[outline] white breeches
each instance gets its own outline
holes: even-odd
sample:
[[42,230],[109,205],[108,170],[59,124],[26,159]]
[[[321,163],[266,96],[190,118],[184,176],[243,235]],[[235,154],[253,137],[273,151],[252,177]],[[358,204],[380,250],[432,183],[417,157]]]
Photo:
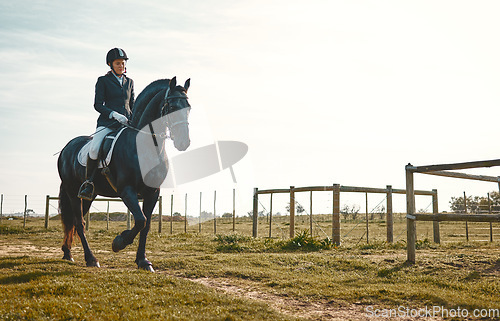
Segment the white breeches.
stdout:
[[113,130],[103,126],[96,128],[96,134],[94,134],[93,138],[92,138],[89,150],[89,157],[94,160],[97,160],[100,146],[101,146],[101,143],[106,135],[113,131]]

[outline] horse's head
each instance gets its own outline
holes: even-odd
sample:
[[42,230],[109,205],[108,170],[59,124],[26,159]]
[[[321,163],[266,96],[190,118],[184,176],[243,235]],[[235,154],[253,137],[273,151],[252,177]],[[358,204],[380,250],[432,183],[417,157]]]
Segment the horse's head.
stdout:
[[189,114],[191,107],[188,102],[187,91],[190,85],[190,79],[187,79],[184,86],[177,86],[176,77],[173,77],[170,81],[170,83],[166,91],[161,112],[161,117],[166,116],[167,126],[170,132],[170,135],[174,142],[174,145],[178,150],[183,151],[189,147],[190,143],[188,121]]

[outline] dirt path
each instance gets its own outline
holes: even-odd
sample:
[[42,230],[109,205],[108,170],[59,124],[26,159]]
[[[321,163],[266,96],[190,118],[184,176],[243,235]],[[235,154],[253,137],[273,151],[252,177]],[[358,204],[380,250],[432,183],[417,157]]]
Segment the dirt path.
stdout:
[[218,290],[228,294],[248,299],[261,301],[276,310],[287,315],[313,320],[367,320],[362,306],[353,304],[349,305],[344,305],[334,302],[322,302],[302,301],[287,297],[265,292],[250,283],[243,280],[237,280],[238,284],[234,284],[236,280],[222,279],[198,278],[200,279],[188,279],[190,280]]
[[11,244],[7,243],[3,240],[0,240],[0,257],[11,256],[31,256],[36,257],[49,258],[62,257],[62,251],[60,248],[41,246],[36,246],[30,242],[26,241],[18,240],[17,239],[16,244]]
[[[283,314],[308,320],[319,320],[323,321],[338,320],[351,320],[355,321],[364,320],[394,320],[394,318],[374,317],[367,313],[365,305],[357,304],[351,304],[339,301],[311,301],[299,300],[289,297],[272,293],[263,289],[253,282],[239,279],[217,278],[199,278],[195,279],[189,278],[183,278],[210,287],[227,294],[247,299],[260,301]],[[440,318],[418,318],[418,320],[443,320]],[[397,320],[415,320],[415,318],[398,317]],[[180,276],[171,275],[175,277]]]

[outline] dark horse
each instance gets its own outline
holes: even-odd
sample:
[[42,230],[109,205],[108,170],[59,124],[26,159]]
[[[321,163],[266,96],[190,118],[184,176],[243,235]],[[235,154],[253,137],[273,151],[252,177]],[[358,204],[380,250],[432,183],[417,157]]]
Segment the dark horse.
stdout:
[[[95,191],[94,196],[120,197],[133,215],[135,223],[131,230],[125,230],[115,238],[112,244],[113,251],[118,252],[133,242],[134,238],[140,233],[138,249],[135,261],[139,268],[154,272],[151,262],[147,260],[145,253],[146,240],[150,227],[152,212],[159,197],[160,185],[167,175],[168,164],[164,148],[164,144],[168,131],[177,149],[181,151],[186,150],[190,145],[188,124],[187,120],[190,108],[186,94],[190,84],[189,78],[183,87],[177,86],[175,77],[171,79],[157,80],[146,87],[137,98],[134,107],[131,125],[123,131],[116,142],[109,168],[114,186],[99,172],[94,179]],[[92,138],[88,136],[81,136],[73,139],[62,150],[58,159],[58,169],[61,180],[59,199],[59,207],[64,228],[64,239],[62,247],[64,254],[63,259],[72,260],[71,249],[75,232],[79,236],[84,250],[86,265],[100,267],[99,263],[90,248],[85,235],[83,218],[93,202],[77,198],[79,187],[85,179],[85,169],[79,162],[77,158],[80,149]],[[142,159],[155,160],[155,165],[144,172],[146,167],[141,164]],[[141,135],[155,144],[141,143]],[[139,205],[140,198],[144,199],[142,210]],[[152,123],[161,124],[153,128]]]

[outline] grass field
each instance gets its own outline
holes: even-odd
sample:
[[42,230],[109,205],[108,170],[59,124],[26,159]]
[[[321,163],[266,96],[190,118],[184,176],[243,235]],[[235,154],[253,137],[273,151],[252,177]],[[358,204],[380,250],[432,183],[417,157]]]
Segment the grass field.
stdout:
[[336,247],[321,241],[332,232],[327,216],[317,216],[313,228],[316,236],[313,240],[303,231],[310,225],[307,216],[297,219],[297,237],[292,240],[278,237],[289,232],[286,217],[276,218],[273,233],[277,238],[264,238],[268,233],[265,217],[259,224],[259,238],[251,239],[251,221],[245,217],[237,220],[236,233],[232,233],[232,220],[218,220],[216,237],[213,233],[213,221],[202,223],[202,233],[197,233],[199,226],[188,226],[188,233],[184,233],[184,222],[173,222],[174,234],[170,234],[170,222],[163,222],[163,233],[158,234],[156,221],[148,240],[148,256],[158,273],[152,274],[137,270],[134,261],[137,242],[120,253],[113,253],[110,246],[114,236],[126,227],[125,222],[111,222],[107,231],[105,221],[91,221],[88,235],[90,244],[101,264],[101,268],[86,268],[81,247],[78,240],[74,248],[75,263],[61,261],[62,229],[59,222],[51,220],[49,230],[44,230],[42,219],[30,219],[25,230],[20,220],[2,221],[0,225],[0,303],[0,320],[9,320],[301,320],[368,319],[370,309],[395,309],[402,307],[413,309],[436,306],[453,311],[459,307],[473,313],[475,309],[494,312],[500,310],[500,236],[493,243],[481,241],[489,239],[489,224],[469,224],[470,242],[465,242],[465,223],[441,223],[443,245],[432,244],[432,224],[418,224],[417,265],[406,265],[405,220],[395,219],[395,244],[385,244],[385,223],[379,222],[369,223],[370,244],[366,243],[365,224],[357,222],[342,222],[343,245]]

